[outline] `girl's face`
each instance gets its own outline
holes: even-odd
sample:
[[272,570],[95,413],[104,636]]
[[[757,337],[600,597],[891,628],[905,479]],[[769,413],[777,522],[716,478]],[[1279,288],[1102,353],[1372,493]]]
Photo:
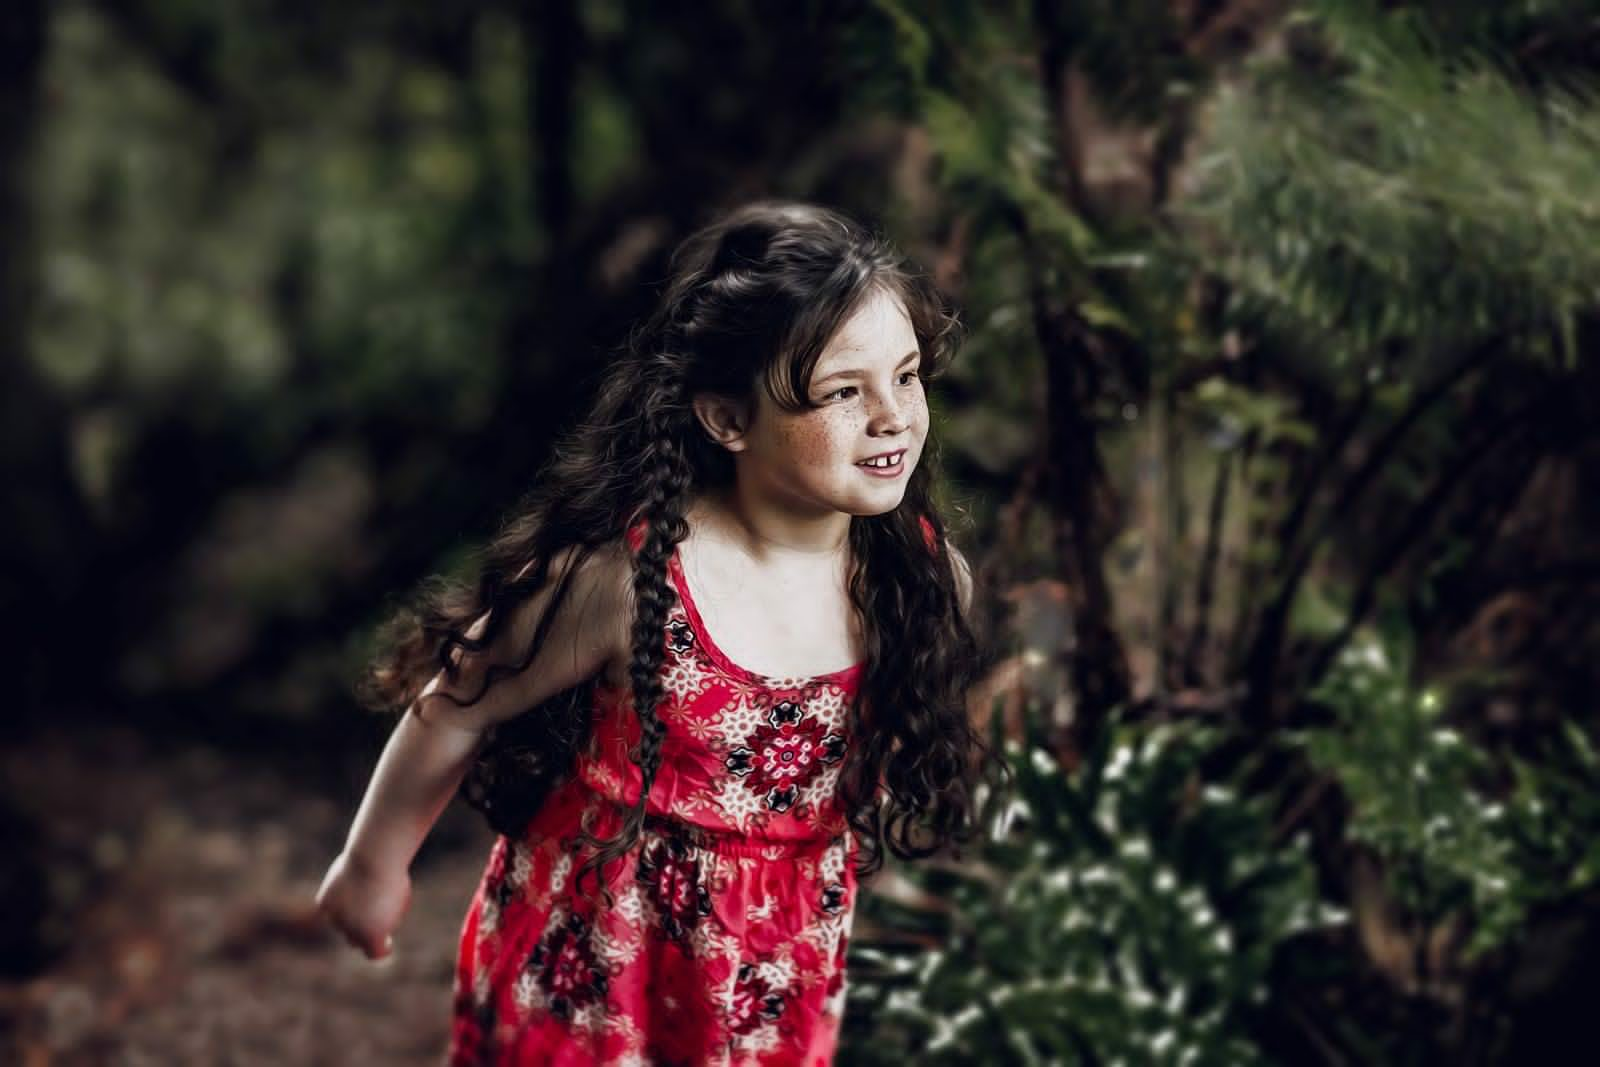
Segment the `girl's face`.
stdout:
[[759,387],[749,425],[733,447],[743,492],[753,490],[788,510],[806,513],[837,512],[861,517],[886,513],[899,505],[911,474],[921,455],[930,419],[919,369],[921,357],[917,339],[901,300],[876,288],[830,339],[813,370],[808,396],[819,407],[793,412],[782,409]]

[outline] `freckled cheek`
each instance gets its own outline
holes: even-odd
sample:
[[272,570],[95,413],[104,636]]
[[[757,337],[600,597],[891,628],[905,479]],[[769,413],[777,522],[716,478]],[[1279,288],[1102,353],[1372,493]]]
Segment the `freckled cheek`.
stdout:
[[925,395],[919,395],[916,402],[908,407],[908,420],[911,424],[918,440],[925,439],[930,423],[930,417]]
[[781,435],[781,446],[796,462],[806,465],[826,464],[852,458],[847,429],[836,417],[822,416],[786,426]]

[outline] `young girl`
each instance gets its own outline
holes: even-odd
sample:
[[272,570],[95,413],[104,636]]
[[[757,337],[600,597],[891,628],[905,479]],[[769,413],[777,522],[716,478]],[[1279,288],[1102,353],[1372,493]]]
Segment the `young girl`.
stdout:
[[678,248],[662,301],[603,382],[593,410],[557,453],[526,510],[496,538],[475,589],[436,592],[398,633],[372,680],[390,705],[407,709],[382,755],[342,852],[325,877],[318,904],[345,936],[372,957],[384,956],[410,898],[409,862],[458,785],[500,832],[460,936],[451,1063],[827,1065],[834,1054],[845,995],[844,966],[858,879],[880,867],[885,848],[904,858],[925,856],[973,835],[981,786],[1004,772],[968,722],[964,697],[978,670],[977,645],[963,614],[971,583],[936,514],[924,384],[952,358],[958,325],[930,284],[884,241],[838,213],[805,204],[760,202],[729,213]]

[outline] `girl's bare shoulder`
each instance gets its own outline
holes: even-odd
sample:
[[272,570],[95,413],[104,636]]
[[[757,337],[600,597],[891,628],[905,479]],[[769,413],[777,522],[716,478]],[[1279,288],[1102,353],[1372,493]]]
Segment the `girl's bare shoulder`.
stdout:
[[568,598],[574,612],[581,617],[581,626],[591,640],[605,644],[614,657],[626,658],[630,644],[630,625],[633,613],[633,563],[632,552],[624,537],[618,537],[583,552],[576,546],[570,547],[552,561],[551,576],[556,579],[577,564],[572,573]]
[[542,593],[524,604],[519,613],[524,623],[531,623],[543,614],[545,601],[554,589],[563,584],[567,586],[560,614],[587,618],[586,630],[594,630],[596,624],[619,614],[626,616],[632,613],[632,555],[624,538],[620,536],[596,546],[569,545],[552,554]]
[[[619,536],[589,550],[573,573],[570,597],[586,640],[605,649],[600,675],[603,681],[614,685],[624,678],[631,655],[631,627],[634,611],[633,577],[634,573],[633,553],[625,537]],[[561,570],[552,565],[552,574],[558,574],[571,565],[579,550],[567,549],[564,558],[552,562],[561,564]]]
[[[552,554],[547,574],[539,589],[518,604],[490,644],[458,657],[457,678],[436,680],[435,688],[471,703],[471,712],[456,715],[480,727],[497,723],[593,676],[614,679],[628,658],[631,611],[631,558],[621,541],[591,547],[569,546]],[[483,683],[491,666],[523,665],[501,683],[486,687]],[[467,633],[472,638],[482,633],[486,618],[480,618]]]

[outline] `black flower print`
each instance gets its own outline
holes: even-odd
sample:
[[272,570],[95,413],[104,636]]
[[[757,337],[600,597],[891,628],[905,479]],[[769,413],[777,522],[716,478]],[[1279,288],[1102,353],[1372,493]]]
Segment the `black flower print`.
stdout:
[[787,725],[794,725],[799,723],[802,716],[802,710],[799,704],[793,701],[783,700],[775,703],[768,717],[769,723],[775,728],[780,728]]
[[772,986],[752,963],[742,963],[738,971],[732,1001],[729,1007],[730,1032],[737,1036],[747,1035],[765,1024],[779,1019],[786,1007],[787,991]]
[[502,910],[509,906],[512,902],[520,898],[522,888],[515,876],[515,860],[512,856],[513,848],[507,848],[495,872],[491,892],[492,898]]
[[605,996],[608,986],[607,975],[595,956],[589,939],[590,925],[574,912],[564,922],[551,925],[529,957],[525,968],[532,974],[545,995],[551,1015],[569,1020],[577,1009],[600,1000]]
[[725,760],[725,766],[733,773],[742,777],[750,774],[754,769],[755,752],[746,747],[740,746],[729,753]]
[[839,883],[833,882],[825,885],[822,890],[821,897],[821,910],[825,913],[831,915],[839,913],[843,908],[846,892],[846,887]]
[[508,845],[494,850],[485,874],[484,892],[486,897],[494,902],[503,909],[516,895],[516,890],[510,883],[509,875],[511,864],[508,856],[512,847]]
[[701,919],[712,912],[710,893],[702,878],[701,863],[687,840],[680,835],[669,835],[643,849],[636,867],[636,879],[644,888],[647,896],[659,915],[663,934],[683,947]]
[[680,654],[688,651],[694,644],[694,635],[693,630],[687,621],[681,618],[673,618],[667,624],[667,646],[672,652]]
[[847,745],[843,736],[829,731],[820,719],[806,713],[800,704],[789,700],[781,700],[774,703],[764,722],[738,746],[727,753],[723,763],[731,773],[744,779],[746,787],[764,797],[767,809],[776,812],[787,811],[797,802],[800,790],[813,782],[827,766],[841,761]]
[[646,1061],[656,1067],[693,1067],[691,1061],[672,1057],[663,1053],[657,1048],[651,1047],[646,1049]]

